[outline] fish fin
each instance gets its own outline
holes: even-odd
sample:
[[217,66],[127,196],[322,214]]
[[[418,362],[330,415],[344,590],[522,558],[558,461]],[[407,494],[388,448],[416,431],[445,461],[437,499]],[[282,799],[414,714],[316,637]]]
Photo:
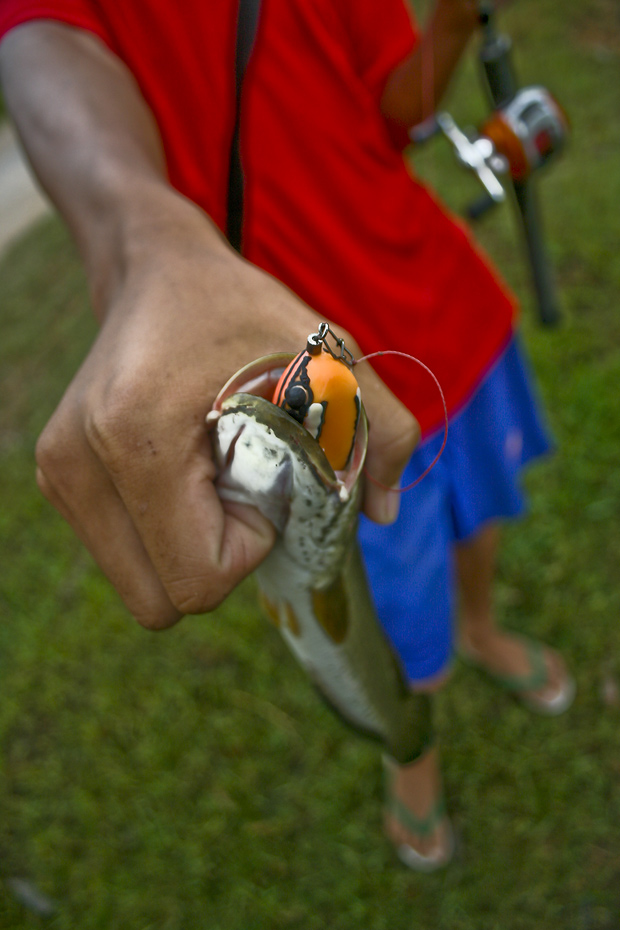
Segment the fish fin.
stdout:
[[286,602],[286,608],[285,606],[287,625],[289,630],[292,635],[298,638],[301,636],[301,627],[297,616],[294,609],[290,603]]
[[314,590],[312,594],[313,608],[316,619],[326,634],[334,643],[339,644],[345,640],[349,627],[349,617],[346,593],[343,586],[342,577],[338,576],[330,586],[322,590]]
[[278,605],[272,601],[265,595],[263,591],[259,589],[258,595],[260,606],[269,619],[276,627],[280,628],[280,617]]

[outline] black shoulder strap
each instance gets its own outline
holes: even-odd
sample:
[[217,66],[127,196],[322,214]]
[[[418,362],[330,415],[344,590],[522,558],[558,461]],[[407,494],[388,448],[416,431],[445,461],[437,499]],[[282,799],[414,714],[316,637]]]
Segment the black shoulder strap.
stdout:
[[235,76],[236,86],[236,108],[234,132],[231,146],[228,187],[227,237],[234,248],[241,252],[241,241],[243,221],[244,197],[244,181],[240,155],[239,135],[240,125],[241,94],[244,76],[254,43],[257,27],[261,0],[239,0],[236,45]]

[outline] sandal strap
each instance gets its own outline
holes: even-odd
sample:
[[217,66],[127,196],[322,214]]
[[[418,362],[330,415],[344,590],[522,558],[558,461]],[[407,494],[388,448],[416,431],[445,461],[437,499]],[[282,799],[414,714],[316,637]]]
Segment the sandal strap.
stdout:
[[397,798],[392,796],[386,802],[386,812],[395,819],[410,833],[415,836],[424,837],[431,835],[436,829],[446,816],[446,809],[445,800],[442,794],[431,809],[426,817],[418,817]]
[[409,833],[422,837],[432,834],[447,814],[444,796],[442,792],[433,806],[425,817],[418,817],[398,798],[394,794],[393,784],[395,771],[398,765],[391,757],[383,755],[385,811],[402,825]]
[[512,676],[499,674],[490,669],[480,661],[477,655],[462,649],[461,655],[465,662],[481,670],[498,685],[507,691],[515,694],[538,691],[549,682],[549,674],[546,661],[546,647],[542,644],[527,637],[514,634],[517,639],[521,642],[526,652],[529,665],[529,669],[525,674]]
[[518,676],[510,676],[492,675],[499,685],[510,692],[532,692],[540,690],[548,683],[549,675],[545,655],[545,649],[540,643],[525,637],[520,637],[526,651],[530,668],[529,672]]

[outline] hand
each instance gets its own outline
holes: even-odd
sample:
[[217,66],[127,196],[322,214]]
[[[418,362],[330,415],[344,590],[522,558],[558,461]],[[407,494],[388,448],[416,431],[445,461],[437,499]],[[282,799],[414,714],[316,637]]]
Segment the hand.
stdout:
[[[204,420],[221,385],[244,364],[273,351],[297,351],[317,326],[318,318],[285,287],[238,257],[213,231],[209,222],[197,209],[171,192],[166,208],[166,231],[160,244],[151,234],[149,249],[134,257],[126,279],[111,301],[98,338],[41,437],[37,452],[40,488],[73,527],[139,622],[150,628],[168,627],[184,614],[212,610],[267,555],[275,537],[272,526],[253,508],[221,503],[214,489],[215,470]],[[417,439],[416,422],[366,365],[359,378],[372,425],[368,462],[370,474],[389,486],[396,482]],[[391,516],[398,497],[371,485],[365,505],[370,516],[384,521]],[[345,342],[360,354],[348,333]]]
[[[138,621],[151,629],[169,626],[185,614],[212,610],[268,553],[275,537],[272,526],[253,508],[222,504],[214,489],[215,470],[204,420],[220,387],[245,364],[274,351],[298,352],[319,321],[313,312],[282,285],[246,262],[230,249],[208,217],[168,186],[163,149],[155,121],[127,68],[94,35],[50,21],[35,21],[12,30],[0,47],[0,62],[6,99],[37,177],[70,226],[85,262],[95,309],[102,323],[100,334],[41,437],[37,451],[39,487],[75,529]],[[372,425],[368,462],[371,475],[388,486],[396,481],[417,438],[415,422],[366,365],[360,381]],[[366,505],[371,517],[387,519],[396,498],[373,486]],[[359,354],[347,333],[342,334],[352,350]]]

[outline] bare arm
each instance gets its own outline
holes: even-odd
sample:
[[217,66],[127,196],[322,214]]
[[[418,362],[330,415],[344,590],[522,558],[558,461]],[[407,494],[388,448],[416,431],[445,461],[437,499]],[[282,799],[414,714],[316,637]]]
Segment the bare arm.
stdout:
[[[171,625],[183,614],[211,610],[264,558],[273,543],[272,527],[252,508],[221,504],[213,486],[215,471],[203,421],[220,386],[243,364],[279,348],[295,350],[316,327],[317,316],[277,281],[238,257],[205,214],[171,188],[165,176],[162,148],[154,120],[127,69],[94,36],[43,20],[18,27],[0,45],[0,70],[7,100],[34,170],[72,229],[85,262],[96,312],[102,324],[98,337],[42,435],[37,452],[40,488],[78,533],[140,623],[153,628]],[[371,472],[387,485],[396,481],[418,436],[415,422],[367,366],[362,387],[374,426],[370,462]],[[373,517],[385,517],[386,496],[373,486],[366,509]]]
[[446,90],[456,67],[479,21],[478,4],[475,0],[437,0],[429,21],[414,52],[392,72],[385,86],[381,101],[381,109],[384,116],[407,129],[431,116]]

